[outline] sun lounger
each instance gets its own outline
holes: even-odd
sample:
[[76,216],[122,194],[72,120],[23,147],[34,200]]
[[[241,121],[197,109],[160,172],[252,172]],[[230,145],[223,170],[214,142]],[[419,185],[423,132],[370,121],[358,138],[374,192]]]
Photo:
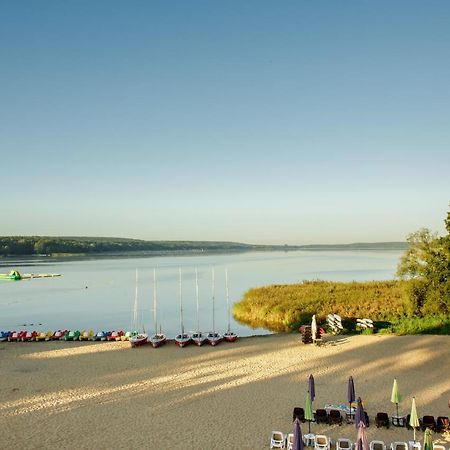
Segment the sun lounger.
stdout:
[[330,440],[327,436],[323,435],[316,435],[315,437],[314,450],[330,450]]
[[424,416],[423,415],[421,426],[421,427],[424,432],[426,428],[429,428],[434,431],[436,428],[436,422],[434,418],[434,416],[428,415]]
[[352,442],[348,439],[344,438],[338,438],[336,442],[336,450],[352,450],[352,446],[353,446]]
[[289,433],[287,436],[286,441],[287,448],[288,450],[292,450],[293,448],[294,439],[294,435],[293,433]]
[[384,412],[378,412],[376,415],[375,419],[376,427],[379,428],[384,426],[387,428],[389,428],[390,424],[390,420],[388,414]]
[[393,450],[408,450],[408,446],[406,442],[401,441],[391,442],[390,449]]
[[386,450],[386,445],[383,441],[375,440],[374,440],[369,443],[369,449],[372,450]]
[[342,417],[340,411],[335,409],[333,409],[329,411],[329,423],[332,424],[337,424],[342,425]]
[[285,442],[286,441],[285,436],[282,432],[277,431],[273,431],[271,437],[270,449],[277,448],[285,449]]
[[294,407],[293,412],[293,420],[294,422],[296,418],[302,422],[305,422],[304,411],[304,409],[300,407]]

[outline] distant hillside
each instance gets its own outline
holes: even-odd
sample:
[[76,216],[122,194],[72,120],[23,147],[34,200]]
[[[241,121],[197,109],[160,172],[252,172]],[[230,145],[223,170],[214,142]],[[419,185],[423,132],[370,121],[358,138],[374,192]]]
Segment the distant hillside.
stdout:
[[376,243],[363,243],[341,244],[325,244],[303,245],[298,248],[308,250],[372,250],[376,249],[391,250],[405,250],[407,247],[407,242],[380,242]]
[[306,245],[302,246],[274,245],[258,245],[221,241],[148,241],[135,239],[102,237],[72,237],[68,236],[62,237],[40,236],[5,236],[0,238],[0,256],[54,255],[86,255],[115,254],[177,252],[228,252],[261,251],[323,250],[343,250],[390,249],[401,250],[406,248],[406,243],[397,242],[391,243],[386,243],[334,245]]

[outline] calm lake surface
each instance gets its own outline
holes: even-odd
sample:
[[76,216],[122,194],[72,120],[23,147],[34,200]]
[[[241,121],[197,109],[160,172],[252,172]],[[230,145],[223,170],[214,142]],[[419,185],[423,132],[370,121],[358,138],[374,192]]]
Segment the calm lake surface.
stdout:
[[[195,330],[197,321],[195,282],[195,267],[199,275],[199,318],[201,331],[212,330],[212,267],[215,272],[215,331],[225,332],[227,327],[227,310],[225,292],[225,269],[228,268],[230,304],[239,301],[249,288],[266,285],[292,283],[315,279],[339,281],[360,281],[393,279],[401,251],[297,251],[292,252],[264,252],[191,256],[172,256],[78,260],[55,260],[50,258],[32,259],[0,259],[0,272],[7,272],[15,267],[21,273],[60,273],[63,277],[55,278],[26,280],[18,282],[0,281],[0,330],[25,329],[55,330],[62,329],[127,330],[131,329],[135,291],[135,270],[139,272],[138,291],[138,315],[146,330],[153,331],[153,269],[157,267],[158,321],[169,338],[173,338],[180,330],[179,282],[178,271],[182,269],[182,292],[185,330]],[[242,336],[269,333],[261,329],[253,329],[237,323],[231,317],[231,329]]]

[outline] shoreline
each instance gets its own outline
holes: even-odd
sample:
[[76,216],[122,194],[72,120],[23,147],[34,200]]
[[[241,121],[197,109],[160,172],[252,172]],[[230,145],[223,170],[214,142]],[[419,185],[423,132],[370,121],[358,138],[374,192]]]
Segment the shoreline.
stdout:
[[[393,415],[396,406],[389,402],[393,378],[397,378],[403,399],[399,407],[401,413],[409,413],[411,396],[415,395],[419,415],[448,416],[450,349],[450,336],[392,336],[386,335],[328,336],[322,346],[300,344],[300,334],[278,334],[241,338],[233,344],[223,344],[198,350],[195,345],[181,349],[170,343],[163,351],[147,346],[131,349],[128,342],[93,342],[85,343],[53,341],[31,345],[15,345],[0,343],[1,366],[0,415],[1,441],[5,447],[28,449],[47,448],[64,448],[75,445],[79,448],[230,449],[268,449],[271,431],[292,432],[292,411],[295,406],[304,407],[308,377],[311,372],[316,379],[316,398],[312,408],[320,408],[327,404],[346,404],[347,376],[353,375],[357,395],[362,397],[371,421],[367,432],[369,440],[380,439],[388,443],[399,440],[412,440],[412,432],[404,428],[376,429],[374,415],[381,410]],[[311,432],[325,434],[333,439],[344,437],[356,441],[355,425],[318,425],[313,423]],[[433,439],[448,446],[450,439],[434,433]],[[418,431],[416,439],[423,440],[423,432]],[[301,431],[307,434],[308,426],[305,422]]]

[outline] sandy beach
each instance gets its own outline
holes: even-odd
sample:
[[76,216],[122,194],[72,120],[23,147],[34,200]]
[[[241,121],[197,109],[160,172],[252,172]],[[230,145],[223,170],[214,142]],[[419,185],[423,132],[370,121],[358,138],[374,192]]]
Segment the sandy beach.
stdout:
[[[326,403],[339,404],[346,403],[348,376],[353,375],[355,382],[356,395],[362,397],[371,421],[367,431],[369,439],[380,439],[387,442],[412,439],[412,432],[404,428],[376,429],[373,417],[379,410],[394,414],[396,406],[389,402],[393,381],[396,377],[403,399],[399,409],[405,414],[410,411],[411,397],[415,395],[419,415],[448,416],[450,352],[450,336],[330,336],[322,346],[302,345],[298,335],[279,335],[241,339],[234,344],[224,343],[215,348],[204,346],[179,349],[172,342],[157,350],[147,346],[131,350],[129,343],[78,343],[72,342],[0,343],[0,443],[2,448],[19,449],[123,449],[268,449],[271,430],[292,432],[292,411],[295,406],[304,407],[308,375],[313,373],[316,383],[316,398],[313,408],[323,407]],[[327,434],[334,440],[340,436],[356,440],[355,425],[317,425],[312,423],[311,432]],[[450,439],[434,433],[434,439],[449,447]],[[304,434],[309,427],[306,423],[301,425]],[[420,430],[417,435],[421,441],[424,435]]]

